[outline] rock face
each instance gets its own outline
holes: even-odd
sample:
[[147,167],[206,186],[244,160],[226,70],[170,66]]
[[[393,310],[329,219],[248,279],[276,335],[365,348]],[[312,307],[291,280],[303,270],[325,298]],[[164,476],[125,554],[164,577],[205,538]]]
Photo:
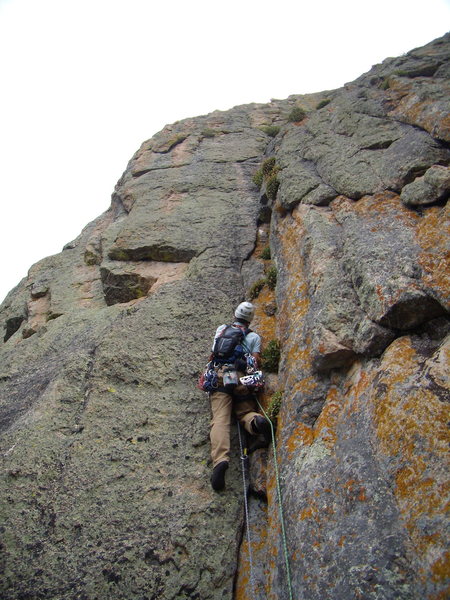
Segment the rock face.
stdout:
[[[389,59],[340,90],[239,107],[169,125],[139,148],[116,187],[110,208],[59,253],[38,263],[1,304],[2,343],[0,347],[0,452],[3,463],[1,513],[2,599],[232,599],[443,599],[449,593],[448,526],[445,516],[448,453],[449,271],[448,267],[450,128],[448,117],[450,35],[399,58]],[[250,457],[249,536],[244,535],[243,493],[236,439],[225,492],[215,494],[209,485],[208,400],[194,385],[208,355],[214,327],[230,318],[236,302],[256,296],[257,314],[254,325],[266,344],[279,339],[281,358],[278,375],[271,375],[261,402],[267,408],[273,391],[282,396],[274,449],[255,451]]]

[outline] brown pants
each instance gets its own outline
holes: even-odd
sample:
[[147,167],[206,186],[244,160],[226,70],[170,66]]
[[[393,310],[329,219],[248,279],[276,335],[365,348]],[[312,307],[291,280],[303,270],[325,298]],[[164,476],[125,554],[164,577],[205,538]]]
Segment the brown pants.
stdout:
[[218,391],[210,394],[212,416],[210,433],[211,447],[211,455],[214,467],[219,463],[223,461],[229,461],[230,449],[230,436],[231,418],[233,411],[239,421],[249,433],[253,433],[251,427],[251,422],[258,413],[255,410],[255,401],[250,397],[236,400],[228,393]]

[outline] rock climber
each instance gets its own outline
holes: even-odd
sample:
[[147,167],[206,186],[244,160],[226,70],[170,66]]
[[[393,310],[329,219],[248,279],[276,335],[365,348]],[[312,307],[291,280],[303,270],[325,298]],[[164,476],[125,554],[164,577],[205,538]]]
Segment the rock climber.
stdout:
[[246,375],[247,369],[247,361],[252,362],[253,369],[258,369],[260,364],[261,340],[259,335],[249,329],[249,325],[253,318],[255,309],[251,302],[242,302],[237,307],[234,313],[235,320],[229,325],[224,324],[219,326],[216,331],[212,349],[211,360],[217,373],[217,388],[210,393],[211,411],[212,415],[210,435],[213,466],[211,481],[212,488],[218,492],[225,487],[225,473],[229,466],[231,417],[233,413],[249,434],[254,435],[262,434],[266,446],[270,443],[271,433],[269,421],[257,412],[252,388],[240,383],[238,379]]

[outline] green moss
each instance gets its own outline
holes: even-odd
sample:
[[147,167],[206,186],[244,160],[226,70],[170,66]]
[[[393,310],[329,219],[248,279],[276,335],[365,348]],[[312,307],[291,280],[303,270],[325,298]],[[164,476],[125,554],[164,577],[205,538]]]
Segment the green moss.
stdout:
[[261,279],[257,281],[250,287],[249,294],[250,301],[256,298],[266,283],[266,279]]
[[[147,295],[148,290],[148,286],[144,286],[144,288],[137,286],[136,287],[134,290],[136,300],[137,299],[141,298]],[[147,287],[147,291],[145,288],[145,287]]]
[[306,115],[305,111],[299,107],[295,106],[290,112],[288,116],[288,121],[291,122],[298,122],[304,119]]
[[252,178],[253,183],[258,187],[262,187],[261,186],[263,182],[263,176],[262,169],[258,169],[260,170],[256,171]]
[[393,71],[393,75],[395,75],[401,77],[411,77],[411,72],[406,70],[402,70],[401,69]]
[[316,110],[319,110],[324,107],[328,105],[331,101],[331,99],[329,99],[325,98],[318,103],[316,107]]
[[123,261],[127,261],[129,260],[129,256],[128,252],[122,249],[118,248],[114,248],[109,252],[109,256],[112,260]]
[[261,169],[264,177],[265,178],[266,178],[272,175],[276,164],[276,160],[275,157],[271,157],[263,161]]
[[267,270],[266,275],[266,281],[270,289],[275,289],[277,280],[277,268],[274,266],[272,266]]
[[272,200],[275,200],[279,185],[279,181],[275,173],[267,179],[266,184],[266,190],[268,198]]
[[261,355],[262,362],[262,366],[263,370],[270,372],[277,373],[279,365],[280,357],[280,346],[278,340],[274,339],[269,341],[266,347],[263,351]]
[[268,407],[266,411],[267,415],[275,426],[277,419],[281,406],[282,401],[283,391],[277,391],[271,396]]
[[252,180],[260,188],[264,180],[266,183],[266,191],[269,198],[273,200],[275,199],[279,184],[277,177],[277,175],[279,168],[276,164],[276,160],[274,157],[270,157],[263,162],[260,169],[254,174]]
[[89,250],[86,250],[84,256],[84,261],[86,265],[91,266],[101,264],[101,257],[98,255]]
[[209,128],[204,129],[201,134],[203,138],[211,138],[215,137],[218,133],[221,133],[217,130],[216,130]]
[[267,135],[271,137],[275,137],[279,132],[281,127],[277,126],[271,125],[269,126],[263,126],[259,128],[262,131]]
[[173,148],[187,139],[188,135],[186,134],[177,134],[174,138],[170,139],[168,143],[168,147],[167,152],[170,152]]
[[260,257],[264,260],[270,260],[271,258],[271,253],[270,246],[266,246],[261,252],[261,253]]
[[64,313],[51,312],[47,314],[46,320],[49,321],[54,320],[60,317]]

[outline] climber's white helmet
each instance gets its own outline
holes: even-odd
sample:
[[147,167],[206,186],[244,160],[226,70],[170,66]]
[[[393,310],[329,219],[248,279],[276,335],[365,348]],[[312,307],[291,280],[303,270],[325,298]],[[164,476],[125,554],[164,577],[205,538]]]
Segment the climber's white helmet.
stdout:
[[254,305],[249,302],[243,302],[238,305],[235,311],[235,315],[236,319],[240,319],[246,321],[250,323],[254,316],[255,309]]

